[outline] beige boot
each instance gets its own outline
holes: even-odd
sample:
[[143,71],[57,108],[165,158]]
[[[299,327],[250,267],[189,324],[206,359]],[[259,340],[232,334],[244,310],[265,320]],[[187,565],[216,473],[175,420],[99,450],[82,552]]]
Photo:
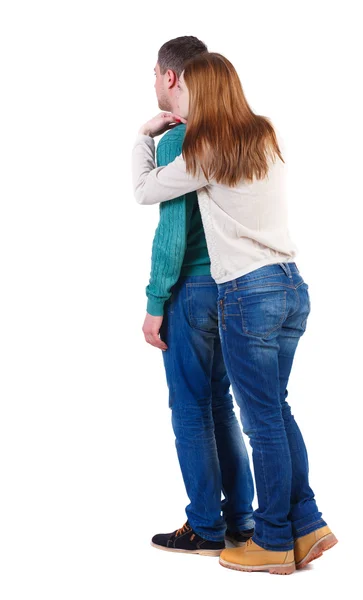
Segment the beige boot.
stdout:
[[338,541],[334,534],[331,531],[328,526],[324,526],[310,533],[295,540],[294,550],[296,565],[296,569],[302,569],[313,560],[323,555],[323,552],[334,546]]
[[294,550],[286,551],[274,551],[266,550],[258,545],[250,539],[243,548],[226,549],[222,551],[219,561],[221,565],[227,568],[243,571],[268,571],[272,574],[290,574],[295,571]]

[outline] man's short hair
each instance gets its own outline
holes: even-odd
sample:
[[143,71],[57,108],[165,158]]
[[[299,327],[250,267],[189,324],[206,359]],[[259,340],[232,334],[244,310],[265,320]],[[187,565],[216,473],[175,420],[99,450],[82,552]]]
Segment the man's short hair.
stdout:
[[173,70],[179,78],[187,61],[192,58],[204,52],[208,51],[207,46],[197,38],[193,36],[183,36],[171,40],[167,42],[159,49],[158,56],[158,62],[161,74],[163,75],[169,69]]

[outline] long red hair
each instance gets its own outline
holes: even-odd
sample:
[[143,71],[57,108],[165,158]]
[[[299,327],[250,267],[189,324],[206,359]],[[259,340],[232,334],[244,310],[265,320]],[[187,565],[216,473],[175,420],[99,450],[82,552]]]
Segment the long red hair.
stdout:
[[189,111],[183,147],[183,156],[186,162],[187,171],[196,176],[199,166],[207,178],[233,187],[242,179],[250,183],[254,178],[262,179],[267,175],[269,167],[269,157],[274,160],[278,157],[283,161],[273,126],[267,118],[253,113],[246,100],[239,77],[231,62],[218,53],[203,52],[186,63],[184,74],[184,80],[189,92]]

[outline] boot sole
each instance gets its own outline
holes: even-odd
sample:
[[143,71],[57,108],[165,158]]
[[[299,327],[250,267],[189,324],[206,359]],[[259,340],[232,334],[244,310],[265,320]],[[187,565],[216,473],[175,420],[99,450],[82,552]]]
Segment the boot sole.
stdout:
[[260,572],[267,571],[271,574],[287,575],[292,574],[295,570],[295,562],[284,564],[271,564],[255,566],[244,566],[231,563],[220,558],[219,562],[223,567],[228,568],[234,570],[248,572]]
[[297,569],[301,569],[314,560],[322,556],[325,551],[331,548],[336,545],[338,541],[334,534],[330,533],[325,536],[316,542],[311,548],[305,557],[295,565]]
[[170,548],[163,546],[158,545],[152,542],[151,541],[151,546],[155,547],[156,549],[165,551],[169,552],[178,553],[197,554],[207,556],[211,556],[215,557],[219,556],[224,549],[225,548],[223,548],[219,550],[205,550],[201,549],[193,550],[187,550],[175,548]]

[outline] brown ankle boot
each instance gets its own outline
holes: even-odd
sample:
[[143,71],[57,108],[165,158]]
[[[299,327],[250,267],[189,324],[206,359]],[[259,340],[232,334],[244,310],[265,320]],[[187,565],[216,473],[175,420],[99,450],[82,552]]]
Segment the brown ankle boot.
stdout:
[[304,536],[300,537],[295,540],[294,549],[296,568],[300,570],[313,560],[323,555],[323,552],[334,546],[338,541],[334,534],[331,531],[328,526],[324,526]]
[[266,550],[258,545],[250,539],[247,541],[245,546],[241,548],[226,549],[222,551],[219,561],[221,565],[227,568],[243,571],[268,571],[272,574],[281,574],[286,575],[295,572],[294,550],[286,551],[274,551]]

